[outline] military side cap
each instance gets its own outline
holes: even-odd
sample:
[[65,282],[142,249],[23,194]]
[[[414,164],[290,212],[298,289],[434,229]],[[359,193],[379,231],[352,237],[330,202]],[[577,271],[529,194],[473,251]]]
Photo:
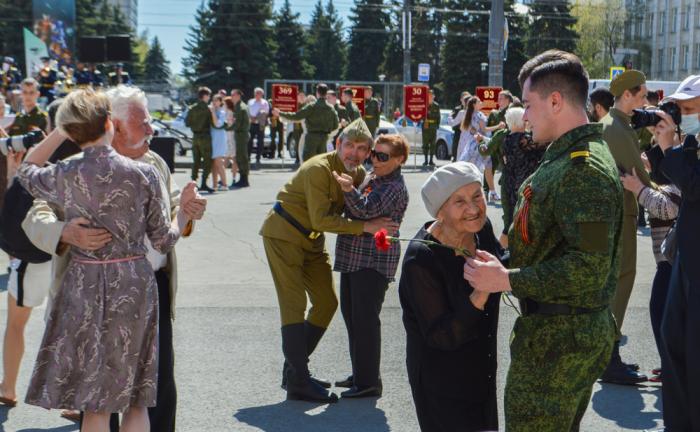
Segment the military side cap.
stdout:
[[644,74],[637,70],[628,70],[618,75],[611,81],[610,90],[614,97],[618,97],[622,95],[625,90],[629,90],[646,83],[646,78]]
[[362,118],[358,118],[346,126],[343,130],[342,134],[342,138],[352,141],[362,141],[362,140],[370,142],[372,141],[373,137],[368,127],[365,122]]

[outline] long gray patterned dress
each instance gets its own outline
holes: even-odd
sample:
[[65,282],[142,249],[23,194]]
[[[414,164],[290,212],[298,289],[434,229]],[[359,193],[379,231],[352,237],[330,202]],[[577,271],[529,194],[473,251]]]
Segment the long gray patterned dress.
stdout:
[[[83,158],[63,162],[43,168],[24,163],[17,174],[20,182],[35,198],[44,199],[62,209],[67,220],[79,217],[87,218],[93,227],[106,228],[112,234],[112,241],[101,249],[93,252],[71,248],[71,260],[49,316],[26,398],[26,403],[46,408],[79,410],[93,412],[123,412],[130,407],[150,407],[156,404],[158,296],[154,272],[145,257],[147,250],[144,241],[146,234],[156,250],[164,254],[173,247],[179,236],[176,230],[171,230],[169,211],[164,201],[155,168],[123,157],[107,145],[85,148]],[[99,264],[94,261],[114,260],[139,257],[118,263]]]

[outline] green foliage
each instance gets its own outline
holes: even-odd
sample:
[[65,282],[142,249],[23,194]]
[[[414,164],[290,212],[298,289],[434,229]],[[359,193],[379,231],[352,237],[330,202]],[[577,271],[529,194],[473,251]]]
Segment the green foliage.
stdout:
[[276,15],[274,21],[274,33],[277,46],[274,58],[278,73],[282,78],[295,79],[311,78],[314,74],[314,69],[307,61],[304,56],[307,45],[306,36],[303,28],[299,21],[300,14],[292,12],[289,0],[285,0],[281,10]]
[[157,37],[154,37],[151,47],[146,55],[143,80],[150,84],[167,84],[170,76],[169,61],[165,58],[165,54],[161,45]]
[[325,9],[321,0],[318,0],[313,12],[309,30],[309,38],[308,61],[315,69],[315,78],[322,80],[333,80],[342,79],[348,61],[347,56],[347,46],[342,36],[343,32],[342,22],[338,15],[332,0],[328,0]]
[[30,1],[22,0],[0,0],[0,56],[10,56],[14,58],[17,64],[18,69],[24,74],[25,66],[23,35],[23,28],[32,29],[32,5]]
[[387,31],[390,21],[389,14],[385,8],[383,0],[357,0],[351,10],[350,21],[349,52],[348,57],[350,61],[346,75],[347,79],[362,81],[377,81],[381,64],[383,63],[385,47],[389,39]]
[[525,33],[525,52],[529,58],[549,49],[558,49],[570,52],[575,52],[578,36],[574,28],[577,20],[572,16],[570,3],[564,2],[535,1],[530,7],[530,12],[531,22]]

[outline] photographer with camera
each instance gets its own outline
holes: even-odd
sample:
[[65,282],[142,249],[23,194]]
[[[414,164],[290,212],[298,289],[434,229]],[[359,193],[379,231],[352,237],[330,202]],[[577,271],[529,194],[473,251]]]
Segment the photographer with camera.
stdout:
[[[650,187],[651,182],[642,162],[637,134],[631,125],[634,110],[642,108],[645,104],[647,91],[644,73],[634,70],[628,70],[618,76],[611,82],[610,90],[616,101],[606,116],[601,119],[603,126],[603,138],[607,143],[621,175],[636,172],[645,186]],[[638,206],[636,196],[625,190],[623,208],[622,253],[619,278],[612,307],[617,326],[617,335],[611,359],[601,380],[605,382],[627,385],[634,385],[648,380],[646,376],[638,372],[639,366],[622,363],[619,351],[620,340],[622,335],[621,330],[636,275],[637,229]]]
[[[698,143],[696,136],[700,131],[700,75],[695,75],[687,78],[681,83],[676,92],[668,97],[680,107],[681,121],[676,121],[666,112],[656,112],[660,120],[655,129],[656,140],[664,155],[660,170],[681,190],[682,199],[675,230],[677,242],[669,290],[661,328],[663,383],[662,389],[664,423],[667,431],[695,431],[700,430],[700,376],[698,366],[700,362],[700,287],[700,268],[697,264],[698,254],[697,248],[700,241],[700,163],[698,159]],[[682,133],[686,135],[682,146],[677,132],[679,122]]]

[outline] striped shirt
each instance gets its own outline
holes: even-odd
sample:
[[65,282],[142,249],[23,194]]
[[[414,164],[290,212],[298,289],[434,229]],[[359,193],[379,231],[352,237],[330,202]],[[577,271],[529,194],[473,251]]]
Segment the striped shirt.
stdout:
[[661,245],[671,227],[672,222],[676,220],[679,210],[679,204],[681,200],[681,191],[674,185],[663,185],[656,189],[646,187],[642,189],[638,196],[638,201],[649,213],[650,217],[652,244],[652,248],[655,259],[657,263],[667,260],[661,251]]
[[[382,177],[377,177],[372,174],[367,176],[369,180],[364,182],[360,187],[344,194],[345,202],[345,216],[357,220],[368,220],[380,217],[388,217],[397,223],[401,223],[408,205],[408,192],[400,168],[390,174]],[[401,251],[399,243],[393,243],[388,251],[380,251],[376,249],[373,234],[365,233],[359,236],[342,234],[337,237],[334,271],[347,273],[365,269],[373,269],[386,277],[388,281],[393,281],[399,262]]]

